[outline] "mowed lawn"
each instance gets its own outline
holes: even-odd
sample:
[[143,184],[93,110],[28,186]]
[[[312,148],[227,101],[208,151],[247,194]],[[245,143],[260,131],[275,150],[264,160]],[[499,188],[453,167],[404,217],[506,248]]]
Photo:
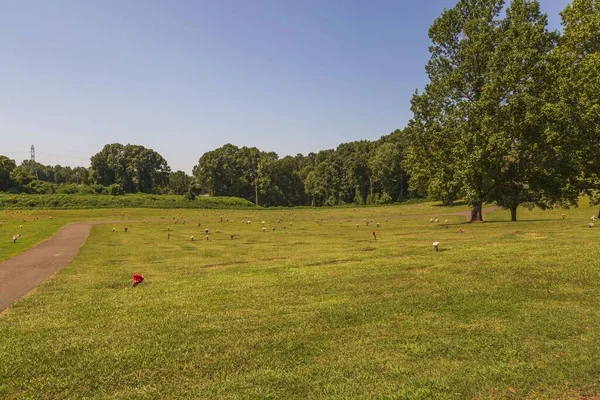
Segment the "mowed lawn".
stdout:
[[[447,214],[463,211],[466,207],[434,207],[430,204],[371,208],[216,211],[121,210],[49,212],[35,222],[49,224],[59,219],[126,218],[130,221],[96,226],[75,261],[33,292],[0,314],[0,399],[40,398],[45,399],[91,398],[104,399],[266,399],[495,399],[518,398],[545,399],[594,399],[600,396],[600,226],[589,228],[590,216],[598,211],[582,202],[580,209],[544,211],[519,209],[520,222],[509,222],[509,212],[500,210],[486,215],[491,222],[465,225],[465,217]],[[131,288],[131,274],[142,273],[147,280],[136,288]],[[440,241],[440,252],[433,251],[433,241]],[[209,240],[205,240],[204,228],[210,229]],[[428,222],[438,215],[440,223]]]
[[[50,237],[65,225],[73,222],[84,221],[143,221],[143,219],[156,217],[156,211],[145,209],[100,209],[96,210],[62,210],[58,211],[40,210],[0,210],[0,262],[21,252]],[[18,234],[22,236],[13,244],[12,237]]]

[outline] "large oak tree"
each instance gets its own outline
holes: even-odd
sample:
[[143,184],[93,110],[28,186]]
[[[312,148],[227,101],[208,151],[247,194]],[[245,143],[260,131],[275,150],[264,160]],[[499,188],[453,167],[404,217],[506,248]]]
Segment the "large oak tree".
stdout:
[[527,202],[546,207],[563,200],[574,201],[572,191],[566,190],[563,177],[567,170],[561,167],[560,151],[556,151],[562,142],[549,136],[542,113],[551,85],[551,55],[556,43],[557,34],[547,31],[547,17],[540,12],[539,2],[534,0],[513,0],[502,19],[504,0],[459,0],[455,7],[446,11],[434,22],[429,32],[432,43],[430,49],[431,57],[425,69],[430,79],[423,93],[414,95],[412,102],[413,118],[406,130],[409,146],[404,164],[413,178],[413,187],[463,197],[472,207],[471,221],[482,220],[482,204],[493,201],[504,207],[511,209],[512,219],[516,219],[517,205]]

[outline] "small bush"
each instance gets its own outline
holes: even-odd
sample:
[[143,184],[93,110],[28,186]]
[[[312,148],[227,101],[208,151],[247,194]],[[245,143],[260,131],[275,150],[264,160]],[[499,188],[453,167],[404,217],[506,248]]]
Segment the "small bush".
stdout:
[[61,194],[77,194],[79,190],[77,185],[73,184],[61,184],[63,185],[59,185],[56,191],[56,193]]
[[21,185],[17,185],[17,186],[10,188],[6,191],[6,193],[15,194],[31,194],[35,193],[33,189],[27,186]]
[[108,187],[108,194],[109,194],[113,196],[119,196],[124,195],[124,191],[122,186],[118,184],[113,184]]
[[330,196],[325,202],[324,204],[327,206],[333,206],[337,205],[337,201],[335,197],[334,196]]
[[99,194],[108,195],[108,188],[100,184],[94,184],[89,187],[95,192],[93,193]]
[[391,204],[393,201],[392,196],[387,193],[384,192],[378,200],[378,204]]
[[83,195],[94,194],[95,194],[95,192],[93,188],[89,186],[85,185],[79,185],[77,194]]
[[51,194],[55,193],[57,186],[57,185],[51,183],[38,180],[34,180],[27,185],[32,191],[33,193],[40,194]]
[[196,199],[196,195],[192,189],[190,188],[185,195],[186,199],[192,201]]

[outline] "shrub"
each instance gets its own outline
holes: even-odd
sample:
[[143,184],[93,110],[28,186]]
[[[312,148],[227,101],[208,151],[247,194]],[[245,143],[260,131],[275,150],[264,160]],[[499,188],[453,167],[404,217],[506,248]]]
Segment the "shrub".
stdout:
[[108,208],[196,208],[213,209],[256,208],[254,204],[244,199],[233,197],[212,197],[198,196],[192,201],[188,200],[186,196],[170,195],[126,194],[122,196],[114,196],[67,194],[14,194],[0,193],[0,209],[26,209],[30,208],[49,209],[75,209]]
[[62,184],[61,186],[60,184],[56,190],[56,193],[63,194],[74,194],[78,193],[78,186],[74,184]]
[[33,194],[35,193],[33,189],[28,186],[24,185],[18,185],[16,186],[11,188],[7,190],[7,193],[16,194]]
[[34,180],[27,185],[33,192],[33,193],[42,194],[51,194],[55,193],[57,186],[57,185],[51,183],[38,180]]
[[378,200],[378,204],[391,204],[393,201],[391,195],[385,192],[384,192]]
[[108,194],[112,195],[113,196],[117,196],[124,195],[124,191],[122,186],[118,184],[113,184],[109,186],[108,187]]
[[354,204],[359,205],[363,205],[363,199],[360,191],[357,187],[355,191]]
[[91,194],[95,194],[95,192],[93,188],[89,186],[85,185],[79,185],[77,193],[83,195]]
[[95,192],[93,193],[107,195],[108,193],[108,188],[100,184],[94,184],[89,187]]
[[328,206],[335,206],[337,203],[337,201],[335,197],[334,196],[330,196],[325,202],[325,205]]
[[196,199],[196,194],[194,192],[190,186],[190,188],[185,195],[186,199],[192,201]]

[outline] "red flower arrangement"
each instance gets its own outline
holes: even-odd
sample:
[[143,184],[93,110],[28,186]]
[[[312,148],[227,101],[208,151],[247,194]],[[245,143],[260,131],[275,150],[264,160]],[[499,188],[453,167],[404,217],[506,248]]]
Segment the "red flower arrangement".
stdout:
[[133,280],[133,288],[144,281],[144,276],[140,274],[133,274],[132,278]]

